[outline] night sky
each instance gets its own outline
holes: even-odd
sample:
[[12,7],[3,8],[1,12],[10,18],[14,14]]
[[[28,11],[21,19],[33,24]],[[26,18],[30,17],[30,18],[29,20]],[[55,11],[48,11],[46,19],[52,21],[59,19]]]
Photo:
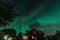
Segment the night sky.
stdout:
[[[15,18],[15,20],[9,25],[8,25],[4,28],[0,28],[1,29],[9,28],[13,28],[18,32],[16,33],[20,32],[25,33],[26,30],[31,30],[29,29],[36,28],[38,30],[40,30],[44,32],[46,34],[50,34],[48,35],[55,33],[56,30],[60,30],[60,0],[10,0],[7,2],[10,2],[10,6],[11,5],[15,4],[14,10],[16,11],[14,12],[18,12],[16,13],[20,15],[20,16]],[[37,26],[31,26],[29,25],[34,25],[32,24],[36,24]],[[37,27],[38,25],[39,26],[40,27]]]

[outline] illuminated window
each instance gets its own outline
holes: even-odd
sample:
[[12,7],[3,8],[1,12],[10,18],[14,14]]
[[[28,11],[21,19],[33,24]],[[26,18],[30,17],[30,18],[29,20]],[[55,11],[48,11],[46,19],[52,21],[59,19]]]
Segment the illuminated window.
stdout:
[[23,39],[26,40],[28,39],[28,36],[23,36]]
[[34,39],[34,36],[32,36],[32,39]]
[[8,39],[8,35],[5,35],[4,38],[4,40],[7,40]]
[[36,40],[37,38],[33,36],[32,35],[32,39],[35,39]]
[[13,38],[11,37],[9,37],[8,40],[13,40]]

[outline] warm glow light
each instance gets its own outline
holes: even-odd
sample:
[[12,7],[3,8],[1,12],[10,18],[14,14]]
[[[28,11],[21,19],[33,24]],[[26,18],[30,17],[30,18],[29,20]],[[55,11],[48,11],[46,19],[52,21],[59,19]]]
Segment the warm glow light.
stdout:
[[7,40],[8,39],[8,35],[5,35],[4,38],[4,40]]
[[13,38],[11,37],[9,37],[8,40],[13,40]]
[[32,39],[34,39],[34,36],[32,36]]
[[23,36],[23,39],[28,39],[28,36]]
[[35,39],[36,40],[37,38],[33,36],[32,35],[32,39]]

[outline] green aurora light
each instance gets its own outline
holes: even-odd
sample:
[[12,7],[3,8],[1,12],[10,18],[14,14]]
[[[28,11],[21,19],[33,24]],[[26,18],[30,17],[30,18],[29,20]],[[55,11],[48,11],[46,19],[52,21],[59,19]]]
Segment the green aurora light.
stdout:
[[[31,28],[29,28],[29,25],[33,24],[33,23],[38,22],[40,23],[40,25],[46,25],[47,26],[47,25],[52,25],[51,27],[48,26],[48,27],[45,27],[43,26],[43,27],[38,28],[36,27],[36,29],[40,30],[46,33],[46,34],[51,34],[51,32],[55,32],[55,31],[60,29],[60,26],[57,25],[57,26],[55,26],[53,24],[57,24],[60,23],[60,1],[59,0],[53,0],[53,1],[52,0],[49,2],[50,3],[49,5],[47,1],[42,3],[42,4],[39,4],[40,5],[34,8],[34,9],[32,9],[32,11],[30,11],[31,9],[29,10],[28,14],[24,10],[29,9],[27,7],[29,5],[27,4],[28,3],[28,0],[25,1],[23,0],[21,1],[21,3],[18,2],[16,6],[15,9],[17,13],[23,14],[22,13],[25,13],[23,16],[20,16],[20,17],[16,17],[15,21],[11,23],[11,24],[6,26],[6,28],[9,28],[9,29],[14,28],[17,31],[17,33],[22,32],[24,34],[26,30],[30,30]],[[5,29],[5,28],[0,28],[0,29]],[[53,2],[51,3],[51,1]],[[50,4],[52,4],[50,5]],[[52,31],[53,30],[53,31]]]

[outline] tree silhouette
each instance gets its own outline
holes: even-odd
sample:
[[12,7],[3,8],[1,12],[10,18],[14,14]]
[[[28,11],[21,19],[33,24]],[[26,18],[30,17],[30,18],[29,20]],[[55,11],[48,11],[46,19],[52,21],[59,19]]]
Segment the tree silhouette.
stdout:
[[15,18],[16,14],[13,9],[13,6],[10,5],[4,1],[0,1],[0,27],[4,27],[8,24],[11,24],[9,23],[13,21],[13,18]]
[[16,30],[14,29],[4,29],[3,31],[2,29],[3,35],[9,35],[11,37],[15,37],[16,35]]

